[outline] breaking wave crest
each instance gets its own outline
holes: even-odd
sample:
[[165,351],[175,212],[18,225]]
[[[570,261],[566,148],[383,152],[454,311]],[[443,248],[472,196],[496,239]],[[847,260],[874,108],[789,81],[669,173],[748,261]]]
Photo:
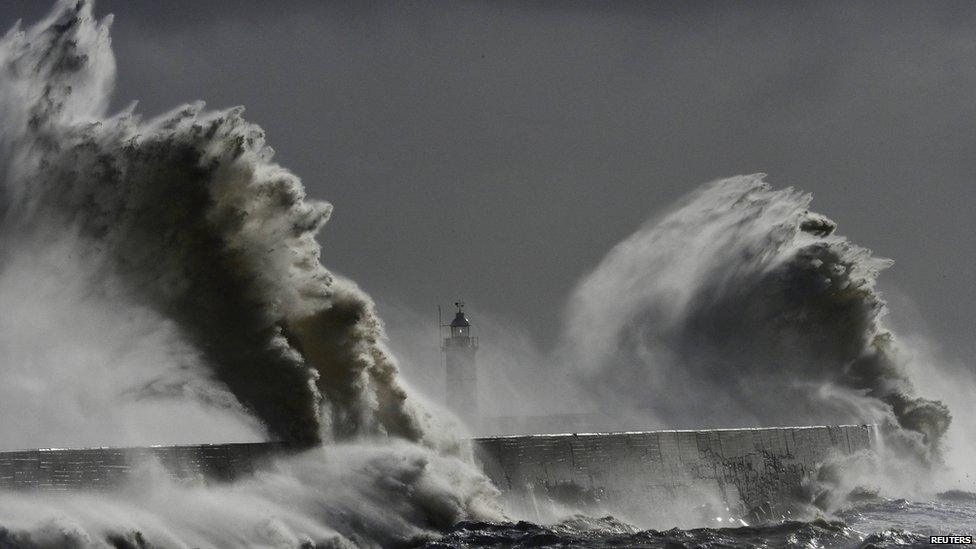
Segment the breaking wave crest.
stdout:
[[[289,533],[279,540],[255,535],[249,543],[294,546],[289,540],[339,539],[371,545],[449,525],[464,518],[494,517],[493,488],[473,464],[469,449],[410,396],[400,380],[371,300],[352,283],[332,274],[321,263],[316,234],[330,217],[331,205],[307,198],[300,179],[277,164],[260,128],[242,118],[242,108],[208,112],[202,103],[188,104],[155,119],[142,120],[133,106],[114,116],[107,112],[116,69],[109,37],[110,18],[96,22],[90,1],[61,1],[47,18],[34,26],[9,30],[0,43],[0,292],[7,311],[0,335],[6,353],[0,407],[5,423],[4,446],[172,443],[221,438],[272,439],[299,449],[330,443],[371,444],[367,447],[328,446],[325,464],[307,456],[278,464],[288,470],[224,488],[173,487],[168,505],[153,497],[133,498],[131,515],[103,495],[3,495],[4,521],[26,508],[77,525],[79,545],[122,545],[99,538],[112,521],[132,524],[164,545],[207,543],[230,546],[232,539],[195,535],[207,521],[189,516],[197,508],[227,536],[265,516],[269,529]],[[46,527],[22,521],[20,531],[7,521],[1,537],[17,534],[25,546]]]
[[790,188],[775,191],[760,174],[720,180],[704,186],[667,214],[652,220],[611,250],[596,269],[582,280],[569,303],[564,347],[579,367],[588,387],[603,387],[605,402],[622,402],[656,415],[666,423],[721,426],[864,422],[883,424],[887,439],[922,462],[936,461],[951,417],[945,404],[916,395],[894,335],[882,323],[886,304],[875,289],[876,276],[891,263],[835,234],[835,222],[808,209],[812,196]]
[[[107,23],[92,22],[89,3],[78,3],[32,29],[8,33],[3,44],[5,134],[4,139],[4,249],[8,254],[26,246],[43,249],[67,237],[88,257],[90,290],[101,291],[107,278],[117,284],[117,299],[148,308],[176,323],[181,334],[203,355],[203,363],[240,403],[263,422],[272,437],[297,444],[314,444],[325,438],[381,433],[419,441],[424,433],[396,377],[396,367],[380,343],[381,331],[369,300],[350,283],[337,279],[321,265],[315,234],[328,219],[331,205],[306,198],[300,179],[274,163],[261,129],[241,118],[242,108],[208,113],[201,104],[187,105],[154,120],[143,121],[131,110],[109,117],[105,106],[114,75]],[[167,385],[154,385],[146,390],[167,390]]]

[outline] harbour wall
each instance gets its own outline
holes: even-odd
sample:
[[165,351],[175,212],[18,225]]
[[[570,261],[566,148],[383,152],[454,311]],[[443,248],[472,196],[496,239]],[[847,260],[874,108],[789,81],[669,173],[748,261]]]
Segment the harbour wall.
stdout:
[[502,491],[509,508],[532,520],[558,518],[558,514],[580,509],[591,516],[611,515],[641,525],[699,525],[717,520],[779,520],[790,517],[799,507],[798,502],[810,499],[804,493],[804,481],[817,473],[818,466],[831,456],[870,451],[875,443],[874,429],[866,425],[666,431],[493,437],[477,439],[477,454],[486,473]]
[[201,445],[136,447],[128,448],[42,449],[0,452],[0,489],[11,489],[57,491],[73,491],[82,490],[109,491],[123,485],[143,467],[158,465],[175,478],[189,482],[223,482],[251,474],[270,463],[273,457],[287,451],[275,443],[233,443]]
[[[775,519],[789,515],[805,481],[827,457],[870,450],[875,442],[871,426],[846,426],[664,431],[486,437],[472,440],[476,458],[501,492],[508,506],[523,518],[543,520],[576,510],[595,516],[610,514],[640,524],[700,524],[703,516],[720,518]],[[46,449],[0,452],[0,489],[54,490],[112,490],[125,483],[132,473],[147,463],[157,463],[179,480],[210,482],[229,481],[263,468],[287,449],[272,443],[250,443],[130,448]]]

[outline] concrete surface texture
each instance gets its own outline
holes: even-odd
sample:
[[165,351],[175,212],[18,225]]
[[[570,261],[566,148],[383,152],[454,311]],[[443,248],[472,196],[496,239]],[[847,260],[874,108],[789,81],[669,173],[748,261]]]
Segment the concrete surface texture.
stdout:
[[789,517],[802,495],[804,479],[816,472],[819,464],[832,455],[847,455],[872,449],[875,436],[872,427],[863,425],[805,427],[516,436],[477,439],[476,451],[485,471],[507,498],[508,508],[531,520],[546,520],[577,508],[593,516],[611,515],[639,525],[698,525],[719,519],[726,522],[731,518],[751,521]]

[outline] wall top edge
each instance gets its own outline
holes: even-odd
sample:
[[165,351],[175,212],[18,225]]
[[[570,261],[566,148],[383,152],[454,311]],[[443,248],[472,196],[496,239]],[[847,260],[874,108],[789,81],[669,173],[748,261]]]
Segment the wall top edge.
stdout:
[[841,424],[833,425],[795,426],[769,427],[733,428],[691,429],[671,429],[640,431],[618,431],[538,434],[524,435],[505,435],[481,437],[476,437],[471,440],[484,441],[508,439],[587,437],[594,437],[672,433],[701,433],[726,432],[786,431],[809,430],[832,428],[869,428],[874,426],[870,424]]
[[[809,430],[829,428],[871,428],[871,424],[842,424],[836,425],[730,428],[694,429],[672,429],[637,431],[619,431],[564,433],[545,433],[525,435],[505,435],[478,437],[472,437],[472,441],[482,441],[541,438],[594,437],[672,433],[750,432],[765,431],[786,431]],[[211,448],[253,446],[260,447],[280,445],[276,441],[267,441],[265,442],[237,442],[194,444],[133,446],[118,447],[106,446],[64,448],[59,447],[0,450],[0,455],[24,452],[99,451],[141,451],[163,449],[197,449],[201,450]]]

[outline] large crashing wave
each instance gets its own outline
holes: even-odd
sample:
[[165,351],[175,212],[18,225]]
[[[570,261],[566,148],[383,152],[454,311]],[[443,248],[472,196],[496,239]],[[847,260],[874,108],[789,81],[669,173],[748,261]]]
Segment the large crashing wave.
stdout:
[[[272,162],[272,153],[260,128],[242,119],[242,108],[207,113],[201,104],[187,105],[157,119],[144,121],[130,110],[112,117],[105,115],[114,77],[114,61],[108,38],[108,22],[95,23],[89,3],[66,4],[48,20],[25,31],[13,29],[1,44],[3,136],[2,252],[6,260],[27,248],[34,254],[70,240],[73,252],[84,257],[85,272],[70,274],[86,278],[88,292],[104,294],[122,307],[144,307],[175,323],[180,335],[199,352],[210,376],[263,424],[272,438],[300,445],[367,434],[388,434],[416,441],[425,437],[421,422],[398,381],[395,365],[381,344],[381,328],[368,298],[351,284],[332,276],[321,264],[315,235],[329,217],[331,205],[307,199],[299,178]],[[139,389],[146,397],[184,390],[180,378],[156,380]]]
[[458,437],[430,423],[438,420],[407,396],[368,296],[323,268],[315,235],[328,218],[332,206],[306,198],[300,179],[275,163],[260,128],[243,120],[241,108],[212,112],[194,103],[152,120],[141,120],[132,108],[111,117],[106,112],[116,69],[108,35],[110,20],[94,21],[90,1],[61,2],[47,19],[27,29],[13,28],[0,42],[0,301],[5,310],[0,322],[0,409],[2,446],[126,444],[189,442],[196,436],[271,438],[300,449],[324,442],[347,442],[281,459],[275,469],[238,484],[213,489],[148,479],[120,494],[3,494],[0,510],[0,545],[26,546],[342,546],[382,546],[469,518],[495,517],[494,490]]
[[591,387],[604,387],[604,402],[624,402],[631,407],[648,409],[670,424],[719,425],[773,425],[860,421],[885,423],[924,458],[939,448],[951,418],[944,404],[917,396],[903,366],[894,336],[881,323],[886,305],[875,289],[875,277],[889,262],[835,234],[835,223],[807,209],[812,197],[793,189],[773,190],[759,174],[717,181],[698,190],[666,216],[652,220],[614,248],[578,286],[569,304],[566,344]]

